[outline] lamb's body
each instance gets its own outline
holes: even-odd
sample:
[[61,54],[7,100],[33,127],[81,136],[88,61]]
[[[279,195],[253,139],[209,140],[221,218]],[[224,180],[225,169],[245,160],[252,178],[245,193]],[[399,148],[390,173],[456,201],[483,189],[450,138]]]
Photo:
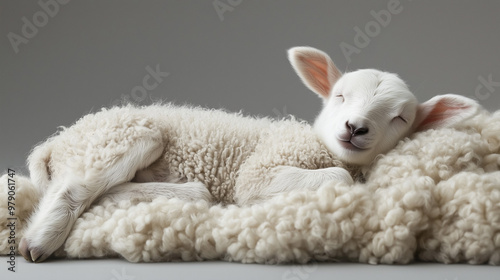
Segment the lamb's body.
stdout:
[[[162,151],[158,158],[152,159],[153,163],[140,169],[133,177],[133,182],[184,182],[200,181],[206,186],[215,201],[225,203],[237,202],[244,204],[259,201],[267,198],[273,194],[261,191],[274,177],[280,166],[292,166],[307,169],[319,169],[337,166],[346,168],[318,139],[310,125],[290,119],[279,121],[263,118],[246,117],[239,114],[215,110],[167,105],[155,105],[146,107],[116,107],[87,115],[70,127],[36,148],[30,159],[30,170],[33,178],[46,178],[55,179],[60,173],[69,172],[86,177],[101,173],[109,168],[121,158],[137,143],[144,140],[158,143]],[[356,173],[357,168],[351,167],[352,175]],[[50,181],[40,185],[50,185]]]
[[234,203],[234,187],[237,180],[237,173],[244,162],[255,150],[261,139],[269,135],[272,121],[268,119],[257,119],[217,110],[208,110],[197,108],[168,106],[153,106],[141,108],[119,108],[106,112],[114,114],[130,114],[138,118],[146,118],[151,120],[156,126],[161,135],[164,149],[161,156],[152,164],[144,170],[139,171],[134,181],[149,182],[188,181],[200,181],[206,186],[215,200],[225,203]]

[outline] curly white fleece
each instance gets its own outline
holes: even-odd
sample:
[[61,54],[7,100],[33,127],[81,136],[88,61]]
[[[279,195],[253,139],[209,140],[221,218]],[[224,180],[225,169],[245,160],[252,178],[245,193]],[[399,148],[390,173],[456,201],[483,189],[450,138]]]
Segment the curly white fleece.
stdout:
[[[458,262],[500,264],[500,111],[493,114],[483,112],[453,129],[431,130],[415,134],[412,138],[401,141],[393,151],[376,159],[364,184],[360,183],[350,186],[339,183],[326,184],[317,191],[296,191],[280,195],[266,202],[247,207],[212,205],[206,202],[188,202],[160,197],[149,203],[115,202],[105,199],[94,205],[78,219],[63,247],[55,255],[77,258],[119,256],[134,262],[145,262],[182,260],[187,261],[220,259],[250,263],[266,263],[322,261],[328,260],[376,263],[407,263],[418,260],[452,263]],[[36,205],[36,190],[29,181],[19,178],[17,186],[17,202],[25,207],[18,210],[20,230],[32,209],[26,205]],[[2,187],[0,198],[0,253],[8,254],[6,220],[6,188]],[[0,181],[6,187],[5,176]]]

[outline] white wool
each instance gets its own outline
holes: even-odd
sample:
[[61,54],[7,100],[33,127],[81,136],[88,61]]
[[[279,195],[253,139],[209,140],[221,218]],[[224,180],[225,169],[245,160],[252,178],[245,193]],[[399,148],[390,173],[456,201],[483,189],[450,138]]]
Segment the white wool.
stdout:
[[[219,259],[249,263],[270,263],[342,260],[370,263],[407,263],[416,260],[450,263],[463,262],[474,264],[487,263],[500,266],[500,111],[490,115],[484,112],[454,128],[431,130],[414,134],[411,139],[405,139],[386,155],[379,156],[371,168],[364,184],[358,183],[351,186],[341,183],[325,184],[316,191],[301,190],[282,194],[262,203],[249,206],[213,205],[206,201],[190,202],[160,197],[150,202],[113,201],[104,198],[79,217],[64,245],[57,251],[55,255],[78,258],[120,256],[132,262],[212,260]],[[17,201],[21,207],[17,214],[23,222],[36,203],[38,191],[27,179],[17,176]],[[6,190],[2,188],[0,199],[0,221],[6,222]],[[0,235],[0,254],[9,253],[6,241],[9,231],[3,226]],[[278,157],[272,165],[286,164],[304,155],[292,153],[292,157]],[[256,150],[263,157],[279,147],[265,144]],[[262,167],[256,159],[249,158],[247,163],[259,173]],[[294,127],[310,130],[307,125],[289,120],[287,129]],[[219,185],[209,191],[227,197],[223,186]],[[264,119],[260,133],[270,126],[270,121]],[[329,157],[324,155],[316,159],[319,166]],[[18,241],[22,235],[22,222],[17,233]],[[184,124],[198,125],[187,117]],[[251,178],[242,171],[238,179]],[[5,186],[7,177],[2,176],[0,183]],[[188,175],[190,166],[183,169]],[[248,138],[256,131],[248,131]],[[296,135],[302,139],[309,137]]]

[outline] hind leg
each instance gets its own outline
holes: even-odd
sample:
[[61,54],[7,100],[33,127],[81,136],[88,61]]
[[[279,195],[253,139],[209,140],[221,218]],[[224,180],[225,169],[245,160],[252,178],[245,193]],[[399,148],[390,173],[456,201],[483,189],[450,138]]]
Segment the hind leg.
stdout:
[[[87,149],[84,155],[75,159],[63,157],[65,163],[54,167],[56,171],[36,211],[30,219],[30,223],[19,246],[20,253],[29,261],[40,262],[47,258],[64,243],[74,223],[81,213],[91,205],[94,200],[114,186],[130,181],[138,170],[146,167],[159,158],[163,150],[163,145],[161,135],[158,131],[131,128],[126,131],[132,133],[135,138],[128,142],[124,140],[119,150],[113,150],[105,145],[93,145],[98,151],[92,152]],[[142,132],[142,136],[137,137],[138,132]]]

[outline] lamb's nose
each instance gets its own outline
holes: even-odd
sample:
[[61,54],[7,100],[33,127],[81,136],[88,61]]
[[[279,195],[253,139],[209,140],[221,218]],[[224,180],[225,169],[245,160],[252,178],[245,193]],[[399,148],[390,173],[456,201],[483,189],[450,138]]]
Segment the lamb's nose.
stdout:
[[349,121],[346,122],[346,127],[350,132],[352,136],[359,136],[367,134],[369,131],[369,129],[365,127],[357,127],[356,125],[349,123]]

